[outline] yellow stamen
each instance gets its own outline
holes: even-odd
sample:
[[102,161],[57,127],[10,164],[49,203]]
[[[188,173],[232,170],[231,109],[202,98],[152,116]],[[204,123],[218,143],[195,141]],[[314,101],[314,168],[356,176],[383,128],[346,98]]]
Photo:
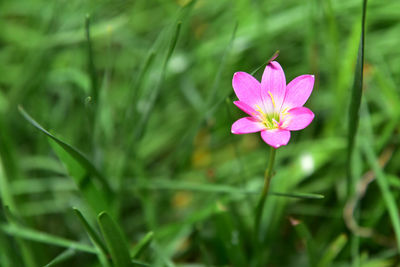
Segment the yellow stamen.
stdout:
[[264,122],[265,126],[269,129],[274,127],[273,126],[270,121],[266,120],[264,120]]
[[287,112],[289,108],[287,106],[281,113],[282,117],[284,117],[290,114],[291,113]]
[[270,95],[274,109],[276,109],[276,105],[272,94],[269,90],[268,93]]
[[270,126],[267,128],[272,129],[277,129],[281,126],[280,125],[277,121],[273,119],[272,122],[270,122],[268,126]]
[[254,109],[261,114],[260,115],[264,118],[266,117],[266,115],[264,111],[263,111],[259,105],[254,105],[258,108]]
[[[279,121],[283,118],[280,118],[278,113],[268,113],[267,115],[259,105],[255,105],[255,110],[258,114],[256,115],[259,115],[259,118],[265,126],[269,129],[274,129],[279,128]],[[269,92],[268,92],[271,97],[272,103],[275,109],[276,109],[276,105],[273,97],[271,93]],[[281,112],[281,116],[283,117],[290,113],[286,113],[287,108],[283,111],[284,113],[283,115]],[[257,114],[253,114],[251,115],[255,115]]]

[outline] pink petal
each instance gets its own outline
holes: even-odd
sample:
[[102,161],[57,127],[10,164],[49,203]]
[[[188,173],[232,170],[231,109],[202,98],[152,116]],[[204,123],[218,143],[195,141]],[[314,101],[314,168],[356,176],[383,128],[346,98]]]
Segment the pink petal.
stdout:
[[258,120],[252,117],[245,117],[238,120],[232,125],[231,132],[234,134],[242,134],[258,132],[266,128],[264,124],[263,124]]
[[233,77],[232,83],[235,93],[239,100],[245,103],[250,106],[260,105],[262,102],[260,92],[261,88],[260,84],[254,77],[247,73],[243,72],[236,72]]
[[244,102],[242,101],[234,101],[233,103],[240,109],[249,115],[254,116],[252,117],[256,117],[258,114],[258,112]]
[[[278,62],[272,60],[266,67],[263,74],[261,84],[261,95],[265,105],[269,112],[271,108],[275,108],[276,111],[279,111],[282,105],[285,96],[286,88],[286,81],[284,72],[282,68]],[[274,107],[273,102],[276,106]],[[272,95],[272,100],[270,95]]]
[[290,138],[290,131],[282,129],[274,129],[272,130],[267,130],[261,131],[261,136],[264,141],[269,145],[275,148],[279,148],[279,147],[287,144]]
[[288,85],[286,89],[286,94],[283,106],[282,108],[290,108],[299,107],[303,106],[309,97],[313,89],[314,83],[314,75],[301,75],[292,80]]
[[303,129],[309,125],[312,121],[314,117],[314,113],[309,109],[304,107],[297,107],[292,109],[291,108],[288,112],[289,114],[284,118],[284,122],[283,123],[282,128],[289,130],[299,130]]

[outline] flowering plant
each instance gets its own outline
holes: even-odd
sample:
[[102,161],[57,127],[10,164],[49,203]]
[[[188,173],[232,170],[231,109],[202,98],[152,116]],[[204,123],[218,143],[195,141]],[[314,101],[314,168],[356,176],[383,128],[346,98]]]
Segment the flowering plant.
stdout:
[[232,125],[231,132],[235,134],[244,134],[248,133],[261,132],[262,139],[269,145],[276,148],[287,144],[290,138],[290,131],[294,131],[303,129],[309,125],[314,117],[313,111],[303,106],[309,97],[312,91],[314,83],[314,75],[302,75],[295,78],[287,85],[283,69],[277,61],[272,61],[266,66],[260,83],[254,77],[247,73],[243,72],[236,72],[233,77],[232,85],[239,100],[234,102],[235,105],[250,116],[239,119]]
[[262,78],[261,83],[248,73],[242,72],[236,72],[233,77],[232,85],[239,100],[234,102],[235,105],[250,116],[239,119],[232,125],[231,132],[235,134],[244,134],[248,133],[261,132],[261,137],[267,144],[271,146],[271,151],[267,168],[264,175],[264,184],[262,192],[255,211],[255,235],[257,242],[259,239],[259,232],[261,219],[264,205],[266,200],[270,185],[275,157],[276,149],[287,144],[290,138],[290,131],[301,130],[308,126],[314,118],[313,112],[307,108],[303,106],[308,99],[313,89],[314,81],[314,75],[302,75],[295,78],[287,86],[285,75],[283,69],[277,61],[273,61],[277,55],[276,53],[266,66]]

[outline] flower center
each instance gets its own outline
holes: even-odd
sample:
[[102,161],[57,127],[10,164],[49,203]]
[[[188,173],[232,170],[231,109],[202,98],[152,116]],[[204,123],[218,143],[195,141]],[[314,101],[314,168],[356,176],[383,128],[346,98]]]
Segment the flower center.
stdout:
[[269,129],[275,129],[279,128],[280,124],[280,117],[279,113],[275,112],[271,113],[265,113],[257,104],[256,108],[257,107],[256,111],[259,113],[259,118],[264,125]]
[[272,114],[266,114],[266,116],[262,121],[265,126],[269,129],[275,129],[279,128],[280,124],[280,118],[279,114],[275,113],[270,113]]

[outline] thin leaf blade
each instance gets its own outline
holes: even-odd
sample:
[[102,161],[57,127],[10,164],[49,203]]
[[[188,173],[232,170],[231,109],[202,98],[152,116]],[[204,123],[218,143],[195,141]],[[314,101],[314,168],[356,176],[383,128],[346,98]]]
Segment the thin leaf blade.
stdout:
[[148,232],[131,251],[131,257],[133,258],[137,258],[149,247],[154,236],[154,232],[150,231],[152,232]]
[[98,249],[99,253],[99,258],[101,262],[102,262],[104,266],[109,266],[108,260],[107,259],[108,251],[105,244],[104,243],[98,234],[85,218],[81,212],[76,208],[73,208],[74,212],[84,227],[90,238],[94,246]]
[[124,267],[133,266],[129,254],[127,241],[126,241],[121,229],[117,224],[110,216],[107,212],[101,212],[98,216],[98,221],[100,228],[109,250],[114,264],[119,267]]
[[[105,178],[89,160],[78,150],[53,135],[44,128],[36,121],[20,106],[19,110],[23,117],[32,125],[48,137],[51,145],[60,159],[65,165],[69,173],[76,183],[86,200],[96,213],[104,210],[109,210],[109,199],[112,195],[112,191],[110,186]],[[102,188],[97,187],[97,184],[90,178],[95,177],[101,183]],[[104,188],[105,194],[103,191]]]
[[30,228],[8,224],[0,224],[0,230],[10,235],[19,237],[24,239],[56,246],[64,247],[89,253],[96,253],[96,250],[92,247],[81,243],[56,236],[43,232],[35,230]]

